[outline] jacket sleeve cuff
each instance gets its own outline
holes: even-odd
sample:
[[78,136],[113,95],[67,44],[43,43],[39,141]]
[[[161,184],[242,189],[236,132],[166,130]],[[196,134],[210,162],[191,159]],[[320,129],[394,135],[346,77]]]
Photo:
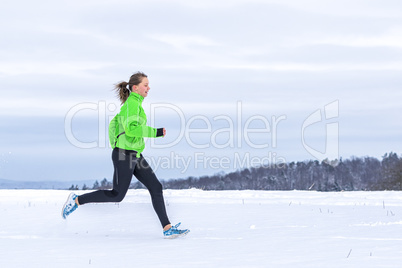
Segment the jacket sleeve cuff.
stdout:
[[159,137],[163,136],[163,128],[158,128],[156,132],[156,137]]

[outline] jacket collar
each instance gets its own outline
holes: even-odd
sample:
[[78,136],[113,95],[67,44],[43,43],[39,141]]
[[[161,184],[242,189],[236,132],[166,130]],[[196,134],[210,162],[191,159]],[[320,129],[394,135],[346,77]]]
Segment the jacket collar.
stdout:
[[143,102],[144,98],[144,97],[138,94],[139,93],[131,92],[130,95],[130,97],[135,99],[141,103]]

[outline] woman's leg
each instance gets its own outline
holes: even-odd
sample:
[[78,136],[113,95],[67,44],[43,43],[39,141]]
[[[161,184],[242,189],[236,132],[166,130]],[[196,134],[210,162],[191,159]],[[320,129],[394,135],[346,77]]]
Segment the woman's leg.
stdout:
[[121,202],[124,198],[127,192],[130,185],[133,173],[138,160],[135,156],[135,153],[129,153],[128,151],[115,148],[112,153],[112,158],[114,167],[113,186],[113,190],[100,190],[85,194],[82,195],[77,198],[80,205],[88,203],[118,202]]
[[163,228],[168,225],[171,225],[167,215],[163,196],[162,187],[161,183],[159,181],[151,168],[143,156],[141,155],[139,161],[134,170],[134,174],[139,181],[148,189],[151,195],[153,207],[161,223]]

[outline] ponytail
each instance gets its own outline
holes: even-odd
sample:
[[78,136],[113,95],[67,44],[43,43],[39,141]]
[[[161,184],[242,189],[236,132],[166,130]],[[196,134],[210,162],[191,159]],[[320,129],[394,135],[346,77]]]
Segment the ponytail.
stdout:
[[129,85],[128,83],[123,81],[115,85],[115,90],[119,99],[120,99],[122,105],[125,101],[126,101],[130,94],[130,92],[131,90],[126,87]]
[[129,81],[128,83],[123,81],[115,85],[115,90],[119,99],[120,99],[122,105],[127,100],[134,85],[139,85],[144,77],[147,77],[147,75],[141,72],[137,72],[131,76]]

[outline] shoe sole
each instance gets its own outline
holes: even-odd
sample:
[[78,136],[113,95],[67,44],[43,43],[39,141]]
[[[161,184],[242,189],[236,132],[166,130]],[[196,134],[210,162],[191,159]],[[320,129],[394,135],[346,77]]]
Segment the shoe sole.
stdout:
[[186,236],[190,231],[191,230],[187,230],[187,231],[180,234],[177,234],[163,237],[166,239],[175,239],[177,238]]
[[62,218],[65,219],[68,217],[66,216],[64,216],[64,212],[65,208],[68,203],[70,199],[74,194],[75,193],[70,193],[70,194],[67,199],[62,208],[61,213]]

